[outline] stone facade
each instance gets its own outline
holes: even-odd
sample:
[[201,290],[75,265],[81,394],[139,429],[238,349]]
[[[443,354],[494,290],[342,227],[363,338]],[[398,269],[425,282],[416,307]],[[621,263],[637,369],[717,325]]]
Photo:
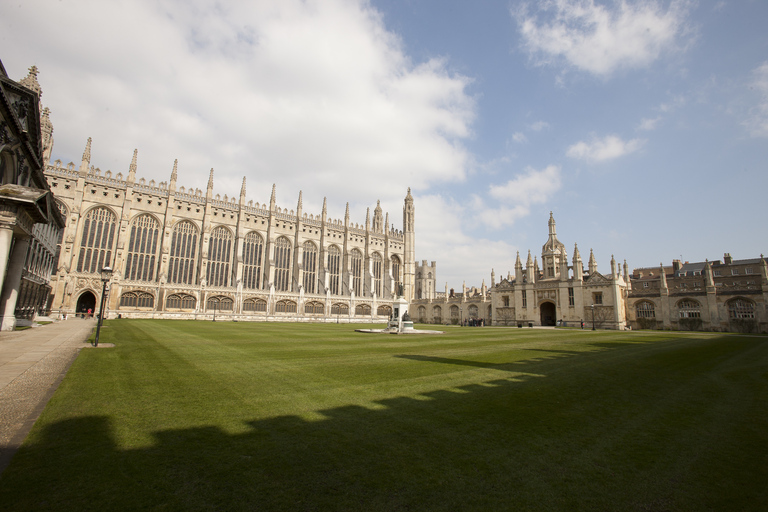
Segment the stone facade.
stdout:
[[616,329],[624,329],[626,324],[628,268],[625,261],[622,275],[615,260],[612,257],[610,274],[604,275],[598,272],[594,256],[591,252],[587,270],[585,270],[576,245],[571,266],[568,262],[565,247],[557,238],[555,220],[550,213],[548,238],[542,248],[541,257],[542,267],[529,250],[525,268],[518,252],[515,263],[515,273],[495,284],[495,272],[491,272],[491,290],[487,289],[484,283],[479,289],[463,287],[461,294],[446,293],[433,299],[416,300],[412,308],[416,313],[415,318],[422,319],[435,323],[459,323],[482,319],[485,325],[530,326],[581,325],[582,320],[589,327]]
[[762,256],[754,259],[734,260],[727,252],[722,260],[691,263],[674,260],[672,266],[664,267],[635,269],[630,279],[631,289],[628,298],[629,323],[634,328],[651,328],[681,330],[698,330],[730,332],[768,332],[768,260]]
[[53,132],[48,109],[40,110],[40,87],[37,81],[37,70],[33,65],[27,77],[18,82],[11,81],[0,61],[0,281],[2,288],[0,295],[0,330],[13,330],[20,320],[29,320],[40,314],[47,314],[51,287],[49,281],[55,258],[56,245],[64,222],[57,209],[43,172],[45,158],[49,155]]

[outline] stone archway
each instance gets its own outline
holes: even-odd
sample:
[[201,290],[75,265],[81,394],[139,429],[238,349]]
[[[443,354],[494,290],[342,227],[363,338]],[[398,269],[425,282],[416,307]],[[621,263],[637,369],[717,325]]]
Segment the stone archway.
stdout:
[[540,320],[542,326],[556,326],[556,305],[552,302],[544,302],[539,306],[540,312]]
[[86,313],[90,309],[96,315],[96,298],[94,294],[90,291],[86,291],[80,295],[77,301],[76,314]]

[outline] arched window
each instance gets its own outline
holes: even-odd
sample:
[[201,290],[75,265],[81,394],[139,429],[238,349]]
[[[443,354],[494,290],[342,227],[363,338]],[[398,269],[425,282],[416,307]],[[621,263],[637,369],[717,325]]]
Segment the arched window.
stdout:
[[206,303],[206,309],[209,311],[232,311],[234,303],[232,298],[225,296],[215,296],[213,297],[209,297]]
[[[275,247],[275,291],[290,291],[291,287],[291,243],[286,237],[281,237],[276,240]],[[294,305],[294,313],[295,311],[295,303]]]
[[370,316],[371,314],[371,309],[370,305],[366,304],[358,304],[355,308],[355,315],[358,316]]
[[653,303],[647,301],[643,301],[636,304],[636,314],[637,318],[655,318],[655,307]]
[[303,244],[303,286],[306,293],[316,293],[317,269],[317,248],[314,243],[308,241]]
[[78,272],[99,273],[104,266],[110,266],[112,261],[112,254],[116,225],[116,217],[109,209],[101,207],[90,210],[86,215],[83,226],[77,270]]
[[243,269],[243,287],[246,289],[260,289],[262,285],[263,238],[256,232],[249,232],[244,240]]
[[213,229],[209,240],[208,263],[206,279],[208,287],[225,287],[229,286],[231,273],[231,258],[233,238],[231,232],[226,228],[222,226]]
[[474,319],[478,318],[478,307],[473,304],[469,306],[468,311],[469,317]]
[[400,295],[400,289],[402,284],[401,269],[401,263],[399,258],[396,254],[391,257],[392,271],[392,278],[394,282],[394,295]]
[[434,306],[433,309],[433,319],[434,323],[442,323],[442,308],[439,306]]
[[193,296],[186,294],[172,294],[167,297],[166,302],[166,309],[194,309],[196,304],[196,300]]
[[304,314],[316,315],[320,315],[324,314],[324,304],[320,302],[312,301],[305,303],[304,310]]
[[197,283],[197,277],[196,273],[197,259],[198,230],[190,221],[182,221],[175,225],[172,232],[168,276],[168,282],[176,284],[185,284],[192,285]]
[[383,289],[382,284],[383,261],[382,256],[378,253],[374,253],[372,258],[373,274],[373,289],[377,297],[382,297],[382,293]]
[[362,296],[362,265],[363,259],[362,254],[358,249],[352,250],[350,255],[351,261],[351,268],[353,289],[355,296]]
[[687,299],[679,302],[677,305],[680,314],[680,318],[701,318],[700,304],[693,300]]
[[421,323],[426,323],[427,321],[427,311],[425,306],[419,306],[418,311],[418,321]]
[[275,308],[275,313],[297,313],[297,306],[296,302],[291,301],[287,300],[281,300],[276,303]]
[[125,292],[120,297],[120,308],[154,308],[154,296],[145,292]]
[[450,308],[451,319],[458,319],[460,315],[459,308],[457,305],[452,305]]
[[336,246],[330,246],[328,253],[328,263],[329,281],[330,293],[334,295],[340,295],[340,249]]
[[243,303],[243,312],[266,312],[266,306],[267,304],[265,300],[256,298],[246,299]]
[[348,315],[349,313],[349,306],[346,304],[340,303],[336,303],[332,305],[331,314],[334,315]]
[[385,316],[390,317],[392,313],[392,308],[387,305],[383,305],[378,307],[377,311],[377,315],[380,316]]
[[730,319],[755,319],[755,310],[753,302],[745,299],[738,298],[728,301],[728,310]]
[[151,215],[140,215],[132,221],[126,261],[125,276],[126,280],[151,281],[155,280],[155,269],[159,231],[159,224]]

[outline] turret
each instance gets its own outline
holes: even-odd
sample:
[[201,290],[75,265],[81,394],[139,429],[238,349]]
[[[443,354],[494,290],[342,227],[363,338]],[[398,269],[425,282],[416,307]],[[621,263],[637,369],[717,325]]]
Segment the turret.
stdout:
[[590,276],[595,274],[597,271],[597,264],[593,253],[593,249],[590,249],[590,254],[589,261],[588,263]]
[[129,171],[128,176],[126,181],[131,184],[135,182],[137,167],[137,158],[138,150],[134,149],[131,163],[129,167]]
[[577,244],[575,244],[573,260],[573,274],[574,280],[579,281],[583,281],[583,264],[578,248]]
[[83,153],[81,163],[79,170],[79,175],[84,176],[88,173],[88,169],[90,164],[91,156],[91,147],[92,139],[90,136],[87,140],[86,146]]
[[178,159],[175,159],[174,162],[172,171],[169,184],[169,192],[173,193],[176,191],[177,177],[177,173]]

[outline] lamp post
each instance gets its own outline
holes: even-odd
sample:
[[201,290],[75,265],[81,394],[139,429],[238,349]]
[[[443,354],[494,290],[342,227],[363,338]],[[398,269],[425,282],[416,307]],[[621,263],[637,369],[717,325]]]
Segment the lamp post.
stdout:
[[107,289],[107,283],[110,281],[113,271],[110,267],[102,267],[101,274],[101,279],[103,283],[103,287],[100,306],[100,311],[98,316],[96,334],[95,339],[94,346],[98,347],[100,332],[100,328],[103,321],[105,301]]
[[591,305],[592,315],[592,329],[593,331],[596,330],[595,327],[595,322],[594,311],[595,305],[593,304]]

